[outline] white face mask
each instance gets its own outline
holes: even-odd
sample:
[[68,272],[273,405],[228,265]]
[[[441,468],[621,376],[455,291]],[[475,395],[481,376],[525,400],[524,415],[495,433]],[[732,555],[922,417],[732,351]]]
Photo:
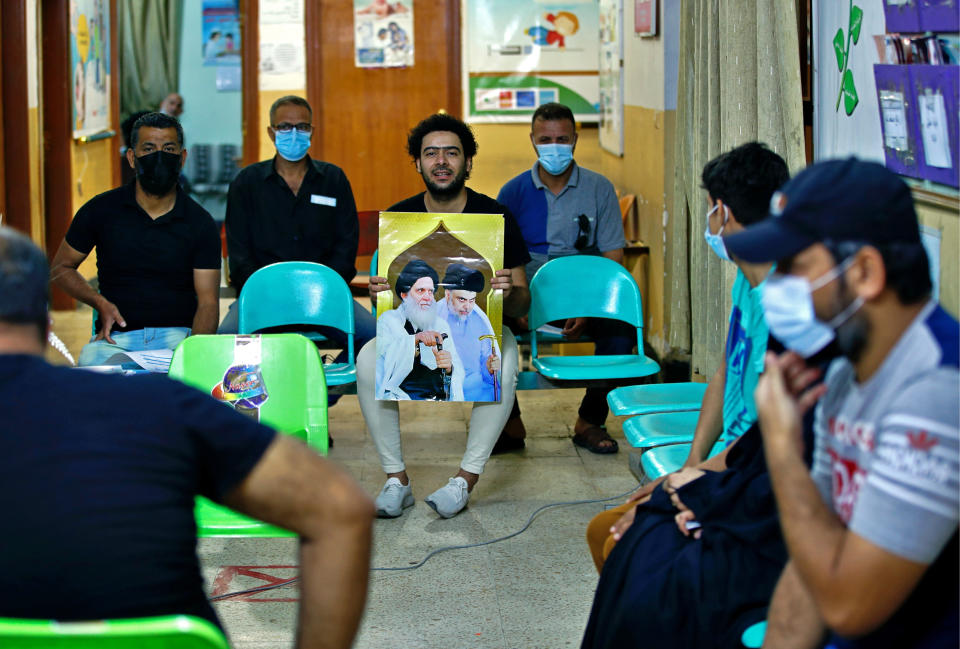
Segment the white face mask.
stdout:
[[704,233],[704,237],[706,242],[709,246],[720,259],[726,261],[732,261],[726,249],[725,244],[721,236],[729,218],[729,209],[724,205],[724,219],[719,231],[716,235],[711,233],[709,219],[720,206],[719,202],[706,214],[706,229]]
[[789,349],[807,358],[824,348],[835,338],[835,331],[859,309],[864,300],[859,296],[828,323],[816,319],[812,297],[812,292],[841,276],[854,261],[851,257],[812,282],[802,277],[776,273],[767,279],[762,288],[762,301],[766,321],[771,333]]

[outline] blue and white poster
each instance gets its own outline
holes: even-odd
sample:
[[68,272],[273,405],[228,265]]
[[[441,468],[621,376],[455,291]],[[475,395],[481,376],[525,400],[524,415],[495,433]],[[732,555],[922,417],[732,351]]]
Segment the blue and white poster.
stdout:
[[70,54],[71,58],[73,110],[72,115],[73,136],[77,138],[92,135],[109,130],[110,45],[109,0],[75,0],[70,3]]
[[599,13],[597,0],[468,0],[465,24],[464,66],[468,73],[464,85],[468,120],[475,122],[525,122],[540,104],[555,101],[568,105],[579,120],[597,121],[599,117]]
[[204,66],[239,66],[241,61],[240,55],[241,49],[240,39],[241,37],[236,0],[204,0],[202,7],[202,60]]

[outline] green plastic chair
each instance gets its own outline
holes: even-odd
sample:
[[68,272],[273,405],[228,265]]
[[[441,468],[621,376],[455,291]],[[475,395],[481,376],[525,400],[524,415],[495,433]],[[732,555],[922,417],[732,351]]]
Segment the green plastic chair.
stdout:
[[[268,396],[259,409],[260,421],[277,430],[300,438],[319,453],[326,454],[328,449],[327,394],[325,378],[319,352],[310,340],[297,334],[260,334],[262,360],[259,371]],[[176,349],[171,363],[169,376],[209,394],[222,383],[225,373],[234,363],[235,335],[198,335],[186,338]],[[199,537],[292,537],[294,533],[248,517],[198,496],[195,511]]]
[[242,334],[252,334],[269,327],[294,325],[328,326],[347,333],[347,362],[324,365],[327,386],[353,383],[356,379],[356,369],[354,361],[354,321],[353,300],[350,288],[340,275],[325,265],[308,262],[280,262],[263,267],[253,273],[244,285],[239,296],[239,314],[238,331]]
[[620,379],[645,377],[656,373],[661,369],[657,363],[643,354],[642,326],[643,322],[641,294],[635,280],[623,266],[605,257],[586,255],[575,255],[552,260],[543,265],[534,276],[530,284],[531,300],[529,323],[532,331],[546,323],[573,317],[594,317],[616,319],[633,325],[637,332],[638,354],[599,356],[539,356],[537,336],[531,338],[532,362],[537,371],[548,379],[568,380]]
[[651,448],[668,444],[691,443],[693,439],[696,426],[699,416],[699,411],[686,411],[682,412],[670,412],[636,416],[623,422],[623,434],[633,448]]
[[62,622],[47,620],[0,618],[0,647],[7,649],[229,649],[229,645],[223,633],[214,625],[205,619],[184,615],[75,622]]
[[669,412],[678,412],[699,410],[708,384],[693,382],[648,384],[625,386],[613,389],[607,394],[607,401],[612,413],[618,416],[642,415]]
[[[640,459],[641,465],[645,474],[651,481],[675,471],[681,468],[689,454],[691,444],[673,444],[653,448],[643,453]],[[709,457],[715,455],[725,449],[725,444],[718,441],[711,450]]]

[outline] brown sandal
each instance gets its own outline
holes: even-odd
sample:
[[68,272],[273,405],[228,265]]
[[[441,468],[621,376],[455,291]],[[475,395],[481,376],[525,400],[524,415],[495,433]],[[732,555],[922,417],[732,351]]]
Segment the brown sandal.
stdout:
[[[617,441],[612,439],[604,429],[600,427],[591,425],[582,432],[574,435],[572,439],[574,444],[597,454],[612,454],[618,452],[618,445]],[[602,445],[603,441],[609,441],[610,444]]]

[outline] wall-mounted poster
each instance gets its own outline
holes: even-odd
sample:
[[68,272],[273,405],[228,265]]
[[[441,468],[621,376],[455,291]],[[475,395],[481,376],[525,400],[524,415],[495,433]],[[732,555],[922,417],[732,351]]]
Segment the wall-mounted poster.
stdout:
[[305,37],[303,0],[259,0],[259,87],[261,91],[290,90],[306,88]]
[[72,116],[73,136],[77,138],[92,135],[109,130],[110,45],[109,0],[74,0],[70,5],[70,54],[71,60],[73,109]]
[[414,65],[413,0],[354,0],[355,66],[360,67],[408,67]]
[[599,0],[600,18],[600,57],[599,68],[600,114],[599,144],[606,150],[617,155],[623,155],[623,54],[622,21],[623,0]]
[[474,401],[493,402],[500,400],[500,351],[502,316],[502,291],[489,289],[494,271],[503,267],[503,215],[412,213],[381,212],[379,226],[378,276],[386,277],[392,290],[377,293],[377,335],[376,398],[384,400]]
[[465,0],[464,43],[464,101],[468,122],[527,122],[535,109],[541,104],[555,101],[570,106],[578,120],[597,121],[599,116],[599,12],[596,0]]
[[657,28],[656,22],[657,14],[656,0],[634,0],[635,29],[635,33],[641,36],[655,36]]
[[238,17],[237,0],[203,0],[202,9],[202,60],[204,66],[239,66],[241,61],[241,50],[240,41],[241,35]]

